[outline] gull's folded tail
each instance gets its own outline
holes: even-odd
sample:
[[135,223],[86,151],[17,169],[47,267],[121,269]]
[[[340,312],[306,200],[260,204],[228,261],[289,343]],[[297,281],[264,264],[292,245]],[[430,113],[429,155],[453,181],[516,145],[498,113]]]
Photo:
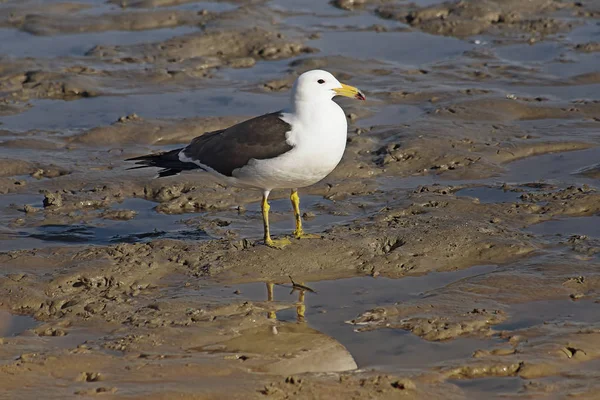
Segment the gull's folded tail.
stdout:
[[185,170],[199,169],[199,166],[193,163],[183,162],[179,160],[179,154],[182,150],[181,148],[165,152],[151,154],[127,159],[124,161],[136,161],[136,167],[128,168],[129,169],[135,169],[153,167],[162,168],[157,175],[160,177],[164,177],[176,175]]

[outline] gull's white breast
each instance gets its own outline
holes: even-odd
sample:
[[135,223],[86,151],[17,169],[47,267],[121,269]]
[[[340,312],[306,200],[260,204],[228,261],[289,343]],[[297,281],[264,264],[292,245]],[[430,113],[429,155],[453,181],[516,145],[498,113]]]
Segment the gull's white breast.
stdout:
[[297,113],[284,113],[282,119],[293,127],[287,135],[287,142],[294,146],[292,150],[277,157],[265,160],[251,160],[248,165],[233,172],[237,185],[257,188],[265,190],[288,188],[298,188],[311,185],[325,178],[338,164],[343,156],[347,139],[347,122],[343,110],[334,101],[329,100],[313,104]]

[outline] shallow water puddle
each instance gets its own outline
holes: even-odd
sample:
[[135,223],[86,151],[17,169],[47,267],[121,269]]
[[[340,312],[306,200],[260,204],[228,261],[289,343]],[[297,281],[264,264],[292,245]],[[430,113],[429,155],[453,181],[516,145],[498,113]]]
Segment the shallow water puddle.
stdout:
[[347,14],[324,16],[322,15],[306,14],[300,15],[289,15],[284,18],[285,22],[290,25],[305,30],[310,29],[316,32],[322,37],[323,30],[346,31],[373,31],[373,26],[376,25],[380,27],[382,26],[390,30],[394,30],[405,25],[399,22],[390,20],[383,20],[374,15],[357,15]]
[[[335,7],[329,2],[325,2],[321,0],[305,0],[301,1],[293,0],[272,0],[270,3],[270,7],[277,10],[309,13],[327,17],[328,16],[350,15],[357,14],[361,16],[365,16],[364,13],[349,11]],[[422,7],[440,3],[441,3],[445,0],[413,0],[412,3]]]
[[38,325],[38,323],[34,318],[27,316],[14,315],[5,310],[0,309],[0,337],[10,337],[19,335],[24,332]]
[[508,45],[497,48],[495,52],[501,59],[524,64],[529,65],[533,62],[539,62],[541,63],[551,61],[560,55],[564,50],[559,42],[540,42],[532,45],[528,43],[524,44],[520,44]]
[[[466,278],[494,271],[495,266],[479,266],[468,269],[452,272],[433,273],[423,276],[398,279],[363,277],[302,283],[318,293],[304,293],[304,316],[298,314],[298,308],[285,309],[277,312],[277,319],[285,321],[306,321],[310,326],[340,342],[352,355],[360,368],[380,368],[388,370],[410,370],[456,358],[469,357],[472,352],[483,346],[486,340],[460,338],[447,343],[439,342],[428,342],[405,331],[394,329],[380,329],[364,332],[355,332],[355,327],[346,322],[363,312],[378,306],[388,305],[414,298],[422,297],[428,292]],[[193,290],[186,290],[184,296],[195,296],[212,300],[224,299],[230,301],[234,299],[245,299],[255,301],[267,301],[267,285],[263,283],[250,283],[220,287],[208,286]],[[291,283],[287,282],[274,287],[274,302],[295,302],[299,297],[299,292],[290,293]]]
[[155,41],[157,42],[199,31],[196,27],[181,26],[183,27],[157,29],[149,31],[114,31],[81,33],[74,35],[39,36],[15,29],[0,28],[0,39],[3,55],[14,57],[30,57],[34,56],[40,58],[69,57],[67,56],[82,57],[90,50],[97,45],[131,45]]
[[[174,3],[173,5],[163,6],[159,5],[147,7],[122,7],[117,4],[108,3],[104,0],[89,0],[85,2],[93,3],[94,7],[79,12],[78,14],[92,14],[96,15],[101,14],[114,14],[126,12],[130,13],[143,12],[147,12],[151,10],[169,11],[178,10],[183,10],[195,12],[199,12],[203,10],[214,13],[229,11],[236,9],[237,5],[224,2],[208,1],[201,1],[183,2],[179,4]],[[128,4],[125,0],[124,4]],[[150,32],[154,30],[146,30]]]
[[529,328],[533,326],[545,324],[578,323],[596,323],[598,319],[599,304],[586,300],[573,301],[569,300],[554,300],[550,301],[540,301],[511,305],[508,312],[511,316],[508,320],[493,327],[495,331],[511,331]]
[[[406,24],[393,20],[383,19],[371,14],[359,13],[344,10],[334,7],[328,2],[310,0],[301,2],[289,0],[274,0],[269,5],[273,10],[291,13],[283,17],[286,24],[299,27],[304,30],[311,29],[319,32],[319,36],[316,40],[310,41],[310,45],[319,49],[321,54],[346,56],[351,59],[374,60],[415,67],[444,60],[461,54],[465,51],[472,49],[473,45],[466,41],[444,36],[434,35],[416,31],[388,32],[377,32],[370,30],[359,31],[375,25],[391,29],[406,27]],[[442,1],[430,0],[416,3],[434,3]]]
[[[38,228],[36,232],[28,234],[23,232],[30,239],[36,239],[45,242],[51,243],[72,244],[84,244],[82,243],[102,245],[121,243],[142,243],[157,239],[197,240],[208,239],[209,237],[204,231],[198,230],[163,230],[170,228],[163,225],[160,229],[156,228],[148,231],[148,226],[141,227],[142,231],[133,233],[127,233],[133,231],[132,226],[117,222],[108,226],[100,227],[80,224],[58,225],[44,225]],[[44,245],[37,245],[36,248],[44,247]]]
[[[28,227],[11,226],[0,231],[0,251],[47,247],[59,244],[69,245],[90,244],[102,245],[120,243],[146,242],[158,238],[167,238],[183,240],[203,240],[211,238],[204,231],[185,225],[182,220],[182,215],[172,215],[157,213],[154,209],[156,203],[147,200],[132,198],[114,206],[111,210],[132,210],[137,212],[134,218],[129,220],[114,220],[98,218],[94,218],[86,222],[61,224],[57,223]],[[2,197],[0,208],[4,209],[2,221],[6,226],[16,218],[25,215],[9,204],[13,203],[19,205],[28,204],[38,207],[42,206],[40,196],[11,195]]]
[[[90,212],[98,214],[91,215],[83,213],[79,222],[75,221],[43,223],[44,214],[41,195],[6,195],[1,198],[0,203],[1,216],[0,221],[4,227],[0,232],[0,251],[7,251],[54,246],[58,244],[71,245],[89,244],[94,245],[107,245],[119,243],[131,243],[146,242],[157,239],[196,240],[206,240],[222,236],[223,232],[219,229],[215,232],[203,230],[207,221],[215,221],[220,226],[233,231],[241,238],[262,239],[262,220],[259,202],[249,203],[246,210],[241,213],[234,209],[226,211],[176,214],[163,214],[154,210],[157,203],[139,198],[131,198],[112,206],[107,211],[129,210],[137,212],[130,220],[116,220],[101,218],[104,209]],[[334,202],[315,195],[301,196],[302,213],[308,212],[311,216],[304,224],[307,232],[321,232],[334,225],[346,223],[356,218],[356,212],[338,212]],[[271,231],[273,235],[289,235],[295,228],[293,215],[289,199],[286,198],[271,200]],[[26,215],[22,210],[25,204],[38,208],[38,212],[26,220],[28,225],[15,224],[15,221],[22,218]],[[37,218],[41,222],[36,225],[30,218]]]
[[368,128],[374,126],[393,126],[399,124],[408,124],[417,119],[424,114],[424,110],[420,107],[409,105],[386,105],[388,106],[379,107],[374,115],[361,119],[356,122],[356,126],[359,127]]
[[[583,99],[596,98],[600,88],[600,84],[596,83],[590,83],[575,85],[563,85],[558,82],[555,86],[545,85],[535,85],[523,84],[515,87],[511,92],[519,96],[531,96],[572,101]],[[533,120],[528,122],[538,126],[544,123],[554,126],[558,124],[567,124],[570,122],[563,119],[546,119],[544,120]],[[525,124],[527,121],[521,121],[521,124]],[[566,136],[569,133],[561,133]],[[569,131],[575,132],[575,129]]]
[[237,4],[227,3],[228,2],[206,1],[197,1],[186,3],[167,7],[161,7],[161,9],[168,10],[184,10],[198,12],[205,10],[212,13],[223,12],[235,10],[238,6]]
[[515,161],[507,165],[507,172],[500,177],[506,182],[515,184],[519,183],[538,182],[553,183],[565,185],[586,184],[597,187],[599,183],[598,181],[579,174],[583,170],[597,163],[600,158],[600,146],[585,150],[571,151],[546,154],[527,158]]
[[102,96],[82,99],[75,101],[49,100],[34,100],[30,102],[35,106],[20,114],[3,117],[3,129],[21,131],[36,129],[46,130],[88,129],[98,126],[109,125],[123,116],[135,113],[144,118],[181,118],[211,116],[258,115],[268,111],[280,109],[283,97],[287,100],[287,94],[250,93],[228,88],[212,88],[208,96],[205,89],[200,89],[187,91],[150,94],[135,94],[124,96]]
[[335,7],[333,7],[327,2],[319,0],[305,0],[301,1],[293,0],[273,0],[269,2],[269,6],[274,10],[298,13],[304,13],[315,14],[323,17],[344,15],[345,11]]
[[[548,63],[540,65],[541,69],[564,78],[569,78],[580,74],[591,73],[597,71],[598,59],[597,54],[591,53],[587,54],[574,50],[574,45],[571,49],[563,47],[560,54],[555,54],[555,58]],[[589,42],[591,38],[598,38],[600,35],[600,26],[596,23],[584,23],[583,25],[576,27],[565,35],[569,43],[575,45]],[[530,49],[535,46],[527,45]]]
[[460,197],[470,197],[477,198],[480,203],[493,203],[514,202],[518,201],[522,193],[503,189],[499,187],[473,187],[459,190],[455,194]]
[[547,221],[529,227],[528,230],[534,233],[545,236],[563,236],[567,237],[573,235],[584,235],[592,237],[600,238],[600,216],[594,216],[590,217],[574,217]]
[[514,161],[506,165],[506,171],[501,175],[490,178],[466,180],[458,180],[446,179],[442,176],[435,174],[419,175],[400,178],[377,178],[382,190],[413,189],[419,186],[437,184],[450,186],[471,185],[477,184],[498,186],[506,183],[510,185],[525,185],[537,182],[552,184],[560,187],[585,184],[595,187],[600,187],[600,181],[592,176],[588,176],[584,173],[597,166],[600,155],[600,146],[591,149],[544,154]]
[[523,379],[519,377],[490,377],[488,378],[469,379],[459,380],[448,380],[452,383],[461,388],[469,398],[476,399],[503,398],[504,395],[508,399],[523,388]]
[[431,35],[419,32],[376,32],[367,31],[363,32],[324,32],[321,38],[314,41],[314,45],[326,53],[356,58],[357,53],[362,60],[375,59],[405,66],[415,67],[444,60],[448,58],[457,56],[473,48],[472,44],[454,38]]
[[[155,210],[157,203],[139,198],[130,198],[107,209],[89,210],[82,210],[79,217],[68,217],[47,213],[43,210],[42,195],[26,195],[12,194],[0,197],[0,251],[9,251],[54,246],[58,244],[73,245],[89,244],[96,245],[109,245],[123,242],[127,243],[144,242],[156,239],[205,240],[224,235],[222,230],[206,233],[207,225],[212,219],[226,225],[218,225],[234,231],[240,238],[244,237],[258,240],[262,239],[262,220],[259,203],[255,202],[247,205],[247,209],[241,213],[234,209],[227,211],[175,214],[163,214]],[[356,218],[356,212],[340,212],[334,202],[315,195],[301,196],[302,212],[311,214],[304,226],[310,232],[321,232],[333,225],[345,223]],[[271,226],[273,235],[288,235],[294,230],[294,219],[289,199],[285,198],[271,200]],[[120,210],[134,211],[136,216],[127,220],[116,220],[102,217],[103,213]],[[38,211],[32,214],[27,214],[23,211],[25,204],[34,207]],[[64,223],[60,220],[64,217]]]

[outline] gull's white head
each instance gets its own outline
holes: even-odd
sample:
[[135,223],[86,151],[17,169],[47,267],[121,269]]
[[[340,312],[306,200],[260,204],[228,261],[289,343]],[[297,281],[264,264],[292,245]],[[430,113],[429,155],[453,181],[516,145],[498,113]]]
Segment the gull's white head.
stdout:
[[357,88],[341,83],[329,72],[322,70],[311,70],[300,75],[295,82],[292,91],[292,98],[296,101],[313,101],[330,100],[334,97],[339,95],[362,100],[366,99],[363,93]]

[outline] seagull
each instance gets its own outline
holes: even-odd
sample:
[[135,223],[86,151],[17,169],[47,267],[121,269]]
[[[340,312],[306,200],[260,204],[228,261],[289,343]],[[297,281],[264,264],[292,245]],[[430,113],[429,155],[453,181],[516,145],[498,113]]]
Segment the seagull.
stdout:
[[261,206],[264,228],[264,244],[270,247],[280,249],[291,243],[287,238],[271,239],[269,225],[269,195],[273,189],[289,189],[296,225],[292,236],[299,239],[317,236],[305,233],[302,226],[298,189],[312,185],[320,181],[333,171],[343,156],[347,140],[347,120],[343,109],[332,100],[336,96],[343,96],[365,101],[365,96],[359,89],[339,82],[331,73],[323,70],[312,70],[302,74],[296,79],[291,92],[291,100],[288,106],[279,111],[255,117],[225,129],[205,133],[195,138],[185,147],[165,152],[146,155],[125,160],[136,161],[137,168],[160,167],[159,177],[176,175],[183,171],[192,170],[206,171],[225,185],[262,190]]

